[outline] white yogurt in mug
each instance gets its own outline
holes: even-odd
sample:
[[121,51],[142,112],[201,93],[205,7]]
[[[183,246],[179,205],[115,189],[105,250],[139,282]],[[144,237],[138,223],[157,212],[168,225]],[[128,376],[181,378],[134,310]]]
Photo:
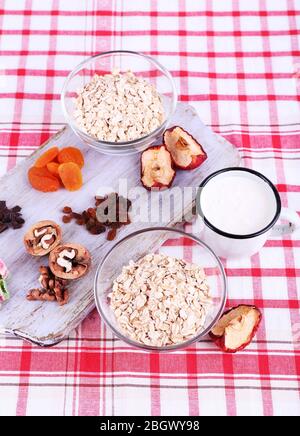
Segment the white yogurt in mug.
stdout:
[[289,224],[283,228],[285,234],[290,234],[292,229],[300,228],[300,219],[297,214],[286,209],[284,216],[282,211],[280,197],[276,188],[265,176],[251,169],[235,167],[218,171],[206,178],[201,184],[197,197],[197,208],[201,219],[197,220],[198,226],[197,231],[201,239],[220,257],[227,259],[239,259],[251,256],[259,251],[273,232],[282,233],[281,226],[275,226],[280,216],[288,218],[294,227]]
[[269,226],[276,216],[277,210],[277,201],[273,189],[265,180],[250,172],[249,171],[232,171],[222,172],[210,179],[202,189],[200,197],[200,205],[202,214],[211,225],[223,232],[233,235],[250,235],[259,232]]

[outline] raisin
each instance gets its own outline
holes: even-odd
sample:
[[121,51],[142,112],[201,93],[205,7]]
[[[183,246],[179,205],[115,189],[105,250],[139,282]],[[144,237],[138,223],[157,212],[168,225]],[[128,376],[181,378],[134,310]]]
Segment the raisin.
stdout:
[[71,222],[72,218],[70,215],[64,215],[62,219],[63,222],[66,223],[66,224]]
[[87,213],[87,211],[83,211],[82,214],[82,219],[83,219],[85,223],[87,223],[89,219],[89,217]]
[[72,218],[77,219],[81,219],[82,217],[82,215],[78,213],[74,212],[72,212]]
[[118,228],[122,227],[123,223],[117,222],[113,222],[109,224],[110,227],[116,229],[120,229]]
[[95,235],[99,234],[97,232],[97,230],[96,226],[91,226],[93,227],[89,228],[89,232],[94,235]]
[[10,227],[6,224],[2,223],[0,225],[0,233],[1,233],[8,229]]
[[0,233],[4,232],[6,230],[10,227],[14,229],[18,229],[22,227],[25,222],[25,221],[22,217],[21,211],[21,207],[17,205],[10,209],[6,206],[6,201],[0,201]]
[[106,227],[103,225],[97,222],[96,226],[97,230],[99,233],[99,234],[107,232],[106,231]]
[[20,217],[16,217],[15,220],[16,223],[21,224],[23,225],[25,222],[25,220],[24,219]]
[[105,232],[106,230],[105,226],[103,226],[100,224],[96,224],[90,228],[89,232],[94,235],[99,235]]
[[16,221],[12,221],[12,222],[11,224],[13,229],[19,229],[24,225],[21,223],[17,223]]
[[16,206],[12,208],[11,211],[12,213],[16,213],[16,214],[20,212],[21,211],[21,207],[20,206]]
[[88,219],[90,220],[86,223],[86,227],[88,231],[89,230],[95,226],[95,220],[91,219]]
[[9,213],[5,213],[3,216],[2,221],[4,223],[10,223],[11,221],[11,217]]
[[[95,196],[95,207],[91,207],[81,213],[73,212],[72,209],[67,206],[62,210],[66,215],[62,218],[68,222],[74,218],[77,225],[83,226],[84,224],[86,229],[90,234],[97,235],[104,233],[108,230],[107,239],[112,241],[116,238],[117,232],[121,227],[130,223],[129,213],[128,212],[131,207],[131,201],[118,195],[117,192],[103,197]],[[99,219],[97,213],[100,209],[96,209],[104,202],[107,202],[102,205],[104,209],[102,213],[107,215],[110,211],[110,217],[105,216],[105,218],[102,223],[100,216]]]
[[82,218],[76,220],[76,224],[81,226],[85,224],[85,220]]
[[93,208],[89,208],[87,211],[88,216],[91,218],[96,218],[96,210]]

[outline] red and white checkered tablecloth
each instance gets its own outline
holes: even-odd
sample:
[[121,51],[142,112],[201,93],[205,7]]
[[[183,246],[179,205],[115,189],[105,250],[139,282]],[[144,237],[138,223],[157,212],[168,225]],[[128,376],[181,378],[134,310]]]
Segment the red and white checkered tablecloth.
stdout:
[[[299,34],[300,0],[110,0],[0,0],[0,169],[2,174],[30,153],[64,124],[59,100],[61,88],[69,71],[86,57],[106,50],[119,49],[139,50],[157,57],[173,74],[182,100],[191,102],[197,109],[202,120],[238,147],[246,165],[264,173],[277,185],[284,205],[300,212],[300,112],[299,108],[300,66]],[[263,310],[264,320],[256,339],[245,352],[235,355],[224,355],[209,341],[204,341],[185,351],[171,354],[148,354],[129,348],[110,334],[94,311],[68,340],[50,349],[42,349],[14,338],[0,338],[0,415],[292,415],[300,415],[300,239],[270,240],[260,253],[247,261],[227,262],[226,267],[229,283],[229,307],[241,303],[255,303]]]

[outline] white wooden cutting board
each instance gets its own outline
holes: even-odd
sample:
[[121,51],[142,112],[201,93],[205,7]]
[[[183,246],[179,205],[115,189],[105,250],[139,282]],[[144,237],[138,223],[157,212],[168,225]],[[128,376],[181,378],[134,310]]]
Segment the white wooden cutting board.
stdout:
[[[192,201],[185,202],[184,206],[176,200],[173,216],[164,222],[147,224],[136,222],[120,230],[116,241],[109,243],[104,235],[92,236],[82,227],[73,224],[62,224],[61,219],[62,215],[61,210],[65,205],[71,206],[76,211],[81,211],[93,205],[93,198],[101,187],[111,187],[117,191],[120,179],[127,179],[129,189],[140,185],[140,155],[120,157],[116,156],[108,156],[98,153],[81,142],[68,126],[55,135],[34,154],[0,179],[1,194],[0,199],[7,201],[9,207],[20,205],[23,209],[23,215],[26,223],[24,228],[16,231],[10,230],[0,234],[0,257],[6,262],[11,274],[8,284],[12,299],[4,303],[0,311],[0,333],[12,334],[43,346],[51,346],[63,340],[87,315],[94,308],[93,283],[97,267],[111,246],[126,235],[139,229],[155,225],[172,226],[183,218],[184,213],[191,209]],[[47,264],[47,258],[34,258],[27,254],[23,245],[23,237],[25,230],[38,221],[47,219],[54,220],[62,226],[64,242],[76,242],[85,245],[92,253],[93,265],[88,275],[70,286],[70,302],[60,308],[57,303],[37,302],[28,302],[25,297],[28,290],[38,286],[38,266]],[[84,187],[74,194],[62,189],[55,193],[43,194],[31,188],[27,180],[27,171],[39,155],[47,149],[54,146],[64,147],[72,145],[81,148],[85,156]],[[174,186],[185,187],[197,187],[203,179],[213,172],[222,168],[240,165],[240,158],[237,150],[227,141],[214,133],[203,124],[192,107],[185,104],[179,104],[171,125],[180,125],[188,131],[202,144],[208,155],[208,159],[200,168],[193,171],[180,171],[175,180]],[[158,194],[162,203],[167,192]],[[145,201],[149,193],[144,190],[145,198],[138,201]]]

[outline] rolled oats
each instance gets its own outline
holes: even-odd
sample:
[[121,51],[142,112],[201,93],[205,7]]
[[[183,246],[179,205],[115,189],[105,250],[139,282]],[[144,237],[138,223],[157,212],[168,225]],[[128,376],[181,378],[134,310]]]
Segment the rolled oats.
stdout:
[[162,125],[165,119],[165,115],[161,96],[152,84],[130,71],[122,74],[118,71],[111,72],[113,73],[100,76],[95,74],[89,83],[79,90],[75,103],[74,117],[79,127],[86,133],[100,140],[114,142],[129,141],[137,139],[147,135]]
[[114,281],[112,291],[109,297],[112,310],[123,333],[128,337],[143,344],[160,347],[180,343],[192,338],[199,332],[204,325],[206,317],[212,302],[209,286],[204,270],[197,265],[191,264],[181,260],[161,254],[149,254],[136,262],[130,261],[129,265],[124,267],[121,274]]

